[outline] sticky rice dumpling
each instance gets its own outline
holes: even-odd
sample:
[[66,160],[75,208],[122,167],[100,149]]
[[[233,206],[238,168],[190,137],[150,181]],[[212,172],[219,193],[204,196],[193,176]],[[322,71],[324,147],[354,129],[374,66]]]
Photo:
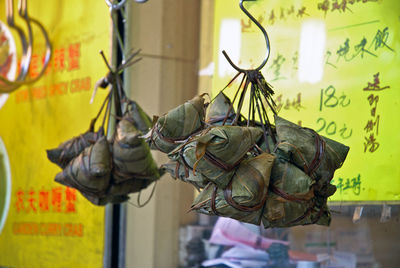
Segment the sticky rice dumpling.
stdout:
[[340,143],[319,135],[313,130],[301,127],[295,124],[277,116],[275,116],[275,122],[277,134],[279,141],[277,148],[277,153],[286,156],[290,162],[294,163],[298,167],[302,169],[305,173],[319,180],[329,183],[333,177],[335,170],[341,167],[346,158],[349,148],[349,147]]
[[110,184],[111,170],[111,157],[109,149],[109,145],[105,137],[102,137],[94,144],[88,147],[77,157],[72,160],[64,169],[64,170],[56,175],[55,181],[67,186],[73,187],[81,192],[98,195],[102,193],[105,193]]
[[191,169],[196,176],[197,171],[212,182],[223,188],[227,186],[236,169],[247,153],[251,149],[262,134],[262,130],[257,128],[250,127],[230,126],[216,126],[207,130],[187,144],[181,146],[169,154],[170,159],[177,161]]
[[205,99],[201,96],[196,96],[196,97],[171,110],[164,115],[159,117],[157,121],[146,137],[150,144],[151,149],[155,149],[167,153],[171,152],[175,148],[180,145],[180,141],[187,139],[192,134],[201,130],[204,124],[205,111],[204,104]]
[[184,182],[190,183],[194,186],[195,186],[197,190],[199,190],[203,188],[207,185],[208,182],[206,178],[199,173],[193,174],[193,170],[184,165],[180,164],[180,162],[178,161],[174,161],[170,160],[170,161],[162,165],[161,168],[170,174],[173,178],[178,179]]
[[62,143],[56,148],[47,150],[47,156],[50,161],[56,164],[62,168],[65,168],[71,160],[80,154],[84,149],[93,144],[101,137],[105,135],[102,127],[98,132],[94,132],[90,130],[77,137],[71,139]]
[[266,200],[271,170],[274,162],[275,156],[265,153],[253,158],[245,160],[240,164],[227,188],[223,189],[212,183],[208,184],[204,190],[197,196],[192,206],[192,210],[209,215],[217,215],[236,219],[240,221],[259,225],[261,221],[263,208]]
[[156,180],[160,177],[157,166],[152,157],[148,144],[141,138],[141,132],[137,130],[133,124],[124,117],[118,124],[117,127],[113,144],[113,161],[114,165],[113,176],[116,183],[119,183],[126,180],[136,178]]
[[265,228],[274,227],[288,227],[298,225],[314,224],[325,225],[329,225],[330,221],[330,213],[326,205],[326,198],[316,196],[314,192],[315,182],[311,177],[306,174],[300,169],[284,159],[278,157],[272,169],[270,184],[270,189],[264,211],[262,220]]
[[148,132],[148,131],[152,126],[152,121],[151,119],[144,111],[139,105],[138,103],[130,99],[127,105],[127,111],[125,115],[125,119],[129,121],[134,125],[136,129],[140,131],[144,134]]
[[230,125],[232,122],[235,116],[234,107],[233,109],[233,106],[231,111],[229,111],[231,103],[230,99],[222,92],[220,92],[215,98],[213,102],[210,105],[207,114],[206,122],[209,124],[214,125],[222,125],[224,121],[224,120],[227,116],[227,119],[225,125]]

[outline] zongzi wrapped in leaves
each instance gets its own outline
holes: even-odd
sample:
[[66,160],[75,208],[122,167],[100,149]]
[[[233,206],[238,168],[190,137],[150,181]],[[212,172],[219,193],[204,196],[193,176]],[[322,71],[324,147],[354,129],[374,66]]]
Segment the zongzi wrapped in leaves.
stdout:
[[235,116],[234,108],[232,107],[231,111],[230,112],[231,103],[230,99],[222,92],[220,92],[215,98],[213,102],[211,103],[208,111],[207,116],[206,122],[212,125],[222,125],[226,117],[226,121],[225,125],[231,125],[232,122]]
[[300,168],[304,170],[304,172],[318,180],[322,180],[328,184],[333,177],[335,170],[341,167],[346,158],[349,148],[349,147],[340,143],[319,135],[313,130],[301,127],[295,124],[277,116],[275,116],[275,122],[277,134],[279,141],[277,148],[277,153],[281,155],[285,155],[288,159],[290,161]]
[[266,201],[270,175],[275,156],[265,153],[253,158],[244,160],[240,164],[227,188],[223,189],[211,183],[197,196],[192,206],[192,210],[205,214],[232,218],[240,221],[259,225],[261,221],[263,208]]
[[116,183],[135,178],[141,179],[156,180],[160,177],[157,166],[152,157],[148,144],[141,138],[141,132],[137,130],[133,124],[124,118],[118,123],[113,145],[113,161],[114,165],[113,176]]
[[104,131],[101,127],[98,132],[94,132],[90,130],[79,136],[71,139],[62,143],[56,148],[47,150],[47,156],[50,161],[56,164],[62,168],[65,168],[71,160],[80,154],[84,149],[93,144],[100,138],[104,135]]
[[262,130],[257,128],[250,127],[230,126],[216,126],[207,130],[191,142],[178,148],[169,154],[170,159],[177,161],[191,169],[195,175],[197,171],[212,182],[216,184],[221,188],[225,188],[228,184],[236,169],[247,153],[251,149],[262,134]]
[[315,195],[314,191],[315,181],[297,167],[284,159],[278,157],[272,169],[270,184],[270,189],[264,210],[263,217],[263,223],[265,228],[274,227],[288,227],[298,225],[314,224],[325,225],[329,225],[330,221],[330,213],[326,205],[326,199]]
[[125,119],[131,122],[135,127],[138,130],[145,134],[152,126],[152,121],[151,119],[144,111],[139,105],[138,103],[132,100],[129,100],[127,107],[127,111],[125,115]]
[[109,145],[105,137],[102,137],[94,144],[88,147],[77,157],[72,160],[64,169],[64,170],[56,175],[55,181],[67,186],[73,187],[81,192],[83,192],[97,196],[100,196],[106,192],[110,184],[111,170],[111,158],[109,149]]
[[171,110],[163,116],[159,117],[157,121],[146,137],[150,143],[150,149],[156,149],[165,153],[168,153],[178,146],[180,141],[184,140],[194,133],[200,131],[203,127],[205,114],[204,99],[201,95],[196,97]]
[[207,186],[208,180],[203,176],[197,172],[195,176],[193,173],[193,170],[184,165],[180,164],[180,162],[178,161],[170,161],[160,167],[168,173],[175,179],[180,179],[181,181],[190,183],[194,186],[195,186],[197,190],[199,190]]

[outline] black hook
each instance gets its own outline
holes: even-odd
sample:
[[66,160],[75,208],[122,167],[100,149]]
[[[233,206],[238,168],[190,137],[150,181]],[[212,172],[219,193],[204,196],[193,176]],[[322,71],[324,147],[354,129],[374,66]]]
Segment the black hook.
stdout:
[[[267,51],[264,61],[260,64],[261,65],[254,70],[259,71],[264,67],[268,60],[270,53],[270,44],[268,36],[265,29],[263,27],[244,7],[243,4],[244,1],[257,1],[255,0],[240,0],[240,1],[239,5],[242,11],[256,24],[258,28],[262,31],[265,38]],[[221,52],[223,53],[223,54],[227,60],[232,66],[235,69],[239,72],[243,73],[247,71],[246,70],[240,68],[234,64],[227,54],[225,50]]]

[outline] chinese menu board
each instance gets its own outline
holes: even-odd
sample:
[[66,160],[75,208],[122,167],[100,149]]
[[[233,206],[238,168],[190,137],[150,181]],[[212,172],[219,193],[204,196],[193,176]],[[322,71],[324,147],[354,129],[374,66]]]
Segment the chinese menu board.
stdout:
[[[275,100],[279,115],[302,126],[315,129],[319,134],[338,141],[349,146],[350,150],[343,167],[336,172],[332,182],[337,186],[337,191],[330,201],[343,202],[400,201],[400,166],[397,162],[400,157],[398,146],[400,142],[400,118],[399,92],[400,76],[400,1],[394,0],[259,0],[243,3],[249,12],[263,25],[269,35],[271,46],[269,59],[262,72],[275,91]],[[214,57],[213,96],[225,87],[236,72],[227,62],[221,53],[224,49],[240,68],[256,68],[263,60],[266,53],[265,40],[260,30],[239,8],[239,1],[219,0],[215,2],[214,43]],[[231,97],[239,85],[239,81],[224,91]]]
[[[65,187],[54,182],[54,176],[62,170],[47,159],[46,149],[55,148],[62,142],[88,130],[90,121],[96,114],[105,95],[105,91],[98,92],[94,104],[89,104],[95,82],[106,74],[107,68],[99,54],[99,50],[110,51],[110,22],[108,8],[103,1],[89,0],[85,1],[71,0],[48,1],[42,0],[33,0],[28,7],[29,15],[43,23],[52,43],[53,54],[48,68],[41,79],[30,86],[25,86],[10,94],[0,94],[0,137],[3,145],[0,154],[0,181],[7,186],[0,189],[0,194],[6,197],[0,210],[3,227],[0,231],[0,267],[101,267],[103,262],[105,222],[105,208],[93,206],[74,189]],[[43,66],[45,51],[45,41],[39,29],[33,24],[34,43],[32,59],[28,76],[32,78],[37,76]],[[10,29],[17,51],[17,59],[21,59],[21,43],[17,31]],[[0,19],[3,23],[2,27],[7,26],[4,0],[0,4]],[[3,38],[4,50],[11,51],[7,48],[13,43]],[[15,11],[18,25],[24,28],[24,23]]]

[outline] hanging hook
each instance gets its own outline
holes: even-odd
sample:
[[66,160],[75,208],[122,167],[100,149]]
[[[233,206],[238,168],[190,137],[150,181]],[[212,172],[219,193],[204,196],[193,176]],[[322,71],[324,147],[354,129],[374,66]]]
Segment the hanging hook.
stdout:
[[34,24],[39,28],[42,33],[46,46],[46,53],[44,58],[44,62],[41,70],[37,76],[31,79],[25,79],[24,82],[26,84],[30,84],[35,82],[41,78],[43,76],[46,69],[50,61],[52,53],[52,46],[48,35],[47,32],[44,27],[37,19],[30,17],[28,13],[27,0],[20,0],[19,5],[19,14],[25,21],[26,19],[28,26],[29,24],[28,30],[30,34],[29,36],[30,38],[30,44],[33,45],[33,36],[31,28],[31,25]]
[[[268,60],[270,53],[270,44],[268,36],[265,29],[263,27],[244,7],[243,4],[244,1],[257,1],[255,0],[240,0],[240,1],[239,5],[241,9],[257,26],[262,32],[265,38],[267,51],[266,54],[264,61],[254,70],[258,71],[260,70],[264,67]],[[225,57],[230,64],[231,64],[233,68],[242,73],[246,72],[246,70],[240,68],[234,64],[227,54],[225,50],[221,51]]]
[[122,1],[115,4],[111,1],[109,0],[105,0],[106,4],[110,7],[111,10],[118,10],[122,8],[124,6],[126,2],[126,0],[122,0]]
[[21,80],[25,79],[25,77],[29,69],[32,53],[32,47],[28,44],[26,36],[24,32],[21,27],[20,27],[15,23],[14,14],[14,9],[13,0],[7,0],[7,10],[6,14],[7,18],[7,22],[9,27],[14,29],[17,31],[21,41],[22,46],[22,50],[21,69],[17,79]]
[[[105,0],[107,5],[111,8],[110,9],[114,10],[118,10],[120,9],[125,5],[126,1],[127,0],[122,0],[119,2],[115,4],[111,2],[113,1],[107,0]],[[143,3],[149,1],[147,0],[135,0],[135,2],[139,3]]]
[[22,28],[15,23],[14,9],[14,5],[13,0],[7,0],[6,5],[6,13],[7,23],[9,27],[17,31],[21,44],[22,48],[21,65],[20,71],[16,78],[16,80],[12,81],[9,80],[0,76],[0,79],[4,84],[1,85],[0,93],[6,93],[10,92],[14,90],[19,86],[18,82],[20,82],[24,80],[29,70],[32,54],[32,48],[30,44],[28,44],[27,38]]
[[[22,44],[23,52],[21,64],[21,71],[16,80],[15,81],[11,81],[7,79],[0,76],[0,81],[7,84],[0,89],[0,93],[9,93],[13,91],[22,85],[34,83],[42,77],[49,63],[51,57],[52,51],[51,43],[49,39],[48,35],[44,27],[37,19],[31,18],[28,14],[27,4],[27,0],[20,0],[19,3],[18,12],[21,18],[26,22],[28,31],[28,42],[26,41],[26,37],[24,33],[21,28],[16,25],[14,19],[14,15],[13,0],[7,0],[7,21],[9,26],[17,30],[21,40]],[[30,66],[33,50],[33,42],[32,23],[37,25],[41,31],[44,37],[46,45],[46,53],[42,69],[37,76],[31,79],[27,79],[26,76]]]

